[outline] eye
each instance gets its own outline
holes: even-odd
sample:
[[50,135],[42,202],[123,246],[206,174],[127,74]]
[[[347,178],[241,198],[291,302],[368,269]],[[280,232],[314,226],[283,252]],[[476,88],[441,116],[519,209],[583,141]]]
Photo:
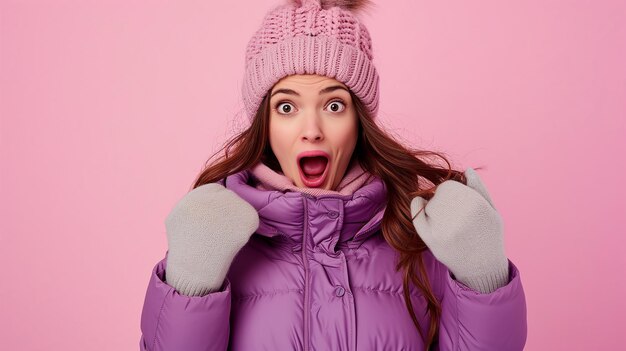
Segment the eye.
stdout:
[[275,108],[278,113],[281,114],[288,114],[292,111],[293,107],[293,106],[291,103],[287,102],[279,102],[276,106]]
[[328,107],[332,112],[339,113],[344,111],[346,107],[345,103],[341,100],[335,100],[328,104]]

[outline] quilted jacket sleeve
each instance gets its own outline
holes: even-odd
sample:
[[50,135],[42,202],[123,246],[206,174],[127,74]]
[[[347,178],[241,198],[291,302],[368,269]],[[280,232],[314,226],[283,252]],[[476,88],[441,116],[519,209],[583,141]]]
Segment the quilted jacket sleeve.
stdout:
[[510,351],[523,350],[527,335],[527,321],[525,296],[518,269],[509,259],[509,283],[490,293],[484,294],[474,290],[455,280],[448,269],[442,264],[444,274],[442,306],[439,335],[439,351],[468,350],[495,351],[506,350]]
[[227,277],[221,290],[213,292],[203,296],[196,296],[192,297],[179,294],[176,290],[165,282],[165,270],[167,259],[167,251],[165,258],[157,263],[152,271],[146,293],[142,312],[140,325],[142,334],[140,340],[140,350],[147,351],[182,350],[190,351],[201,350],[227,350],[230,330],[229,323],[231,303],[231,286]]

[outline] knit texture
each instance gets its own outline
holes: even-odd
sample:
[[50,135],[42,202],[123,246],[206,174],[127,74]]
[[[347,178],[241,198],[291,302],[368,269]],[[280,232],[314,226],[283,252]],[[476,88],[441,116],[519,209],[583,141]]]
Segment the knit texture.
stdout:
[[379,77],[373,63],[372,44],[369,32],[353,11],[337,6],[323,8],[319,0],[305,0],[277,7],[267,13],[261,26],[249,41],[246,49],[245,72],[242,90],[243,101],[249,121],[253,120],[263,98],[276,82],[286,76],[296,74],[316,74],[333,78],[345,84],[364,104],[373,119],[378,112],[379,88]]

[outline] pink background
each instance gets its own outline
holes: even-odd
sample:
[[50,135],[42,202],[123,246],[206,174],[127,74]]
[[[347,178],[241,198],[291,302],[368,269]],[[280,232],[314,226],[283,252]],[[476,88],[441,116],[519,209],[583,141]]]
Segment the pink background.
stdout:
[[[163,221],[175,202],[187,192],[207,158],[243,123],[239,95],[245,46],[267,9],[286,0],[234,2],[190,1],[0,1],[0,268],[0,350],[138,350],[140,313],[151,268],[164,255],[167,245]],[[505,221],[506,254],[520,267],[528,305],[528,350],[615,350],[626,344],[625,200],[626,104],[626,3],[622,1],[401,1],[379,0],[377,8],[363,17],[373,35],[375,62],[382,78],[380,123],[410,144],[447,153],[456,168],[486,166],[480,173]]]

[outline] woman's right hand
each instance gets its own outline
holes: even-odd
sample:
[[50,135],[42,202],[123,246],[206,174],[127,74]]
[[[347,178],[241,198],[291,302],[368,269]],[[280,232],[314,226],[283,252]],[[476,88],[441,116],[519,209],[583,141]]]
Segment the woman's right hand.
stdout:
[[218,183],[208,183],[191,190],[175,205],[165,221],[169,251],[166,270],[166,281],[180,293],[189,296],[201,296],[220,289],[235,255],[246,243],[259,226],[259,218],[256,209],[234,192]]

